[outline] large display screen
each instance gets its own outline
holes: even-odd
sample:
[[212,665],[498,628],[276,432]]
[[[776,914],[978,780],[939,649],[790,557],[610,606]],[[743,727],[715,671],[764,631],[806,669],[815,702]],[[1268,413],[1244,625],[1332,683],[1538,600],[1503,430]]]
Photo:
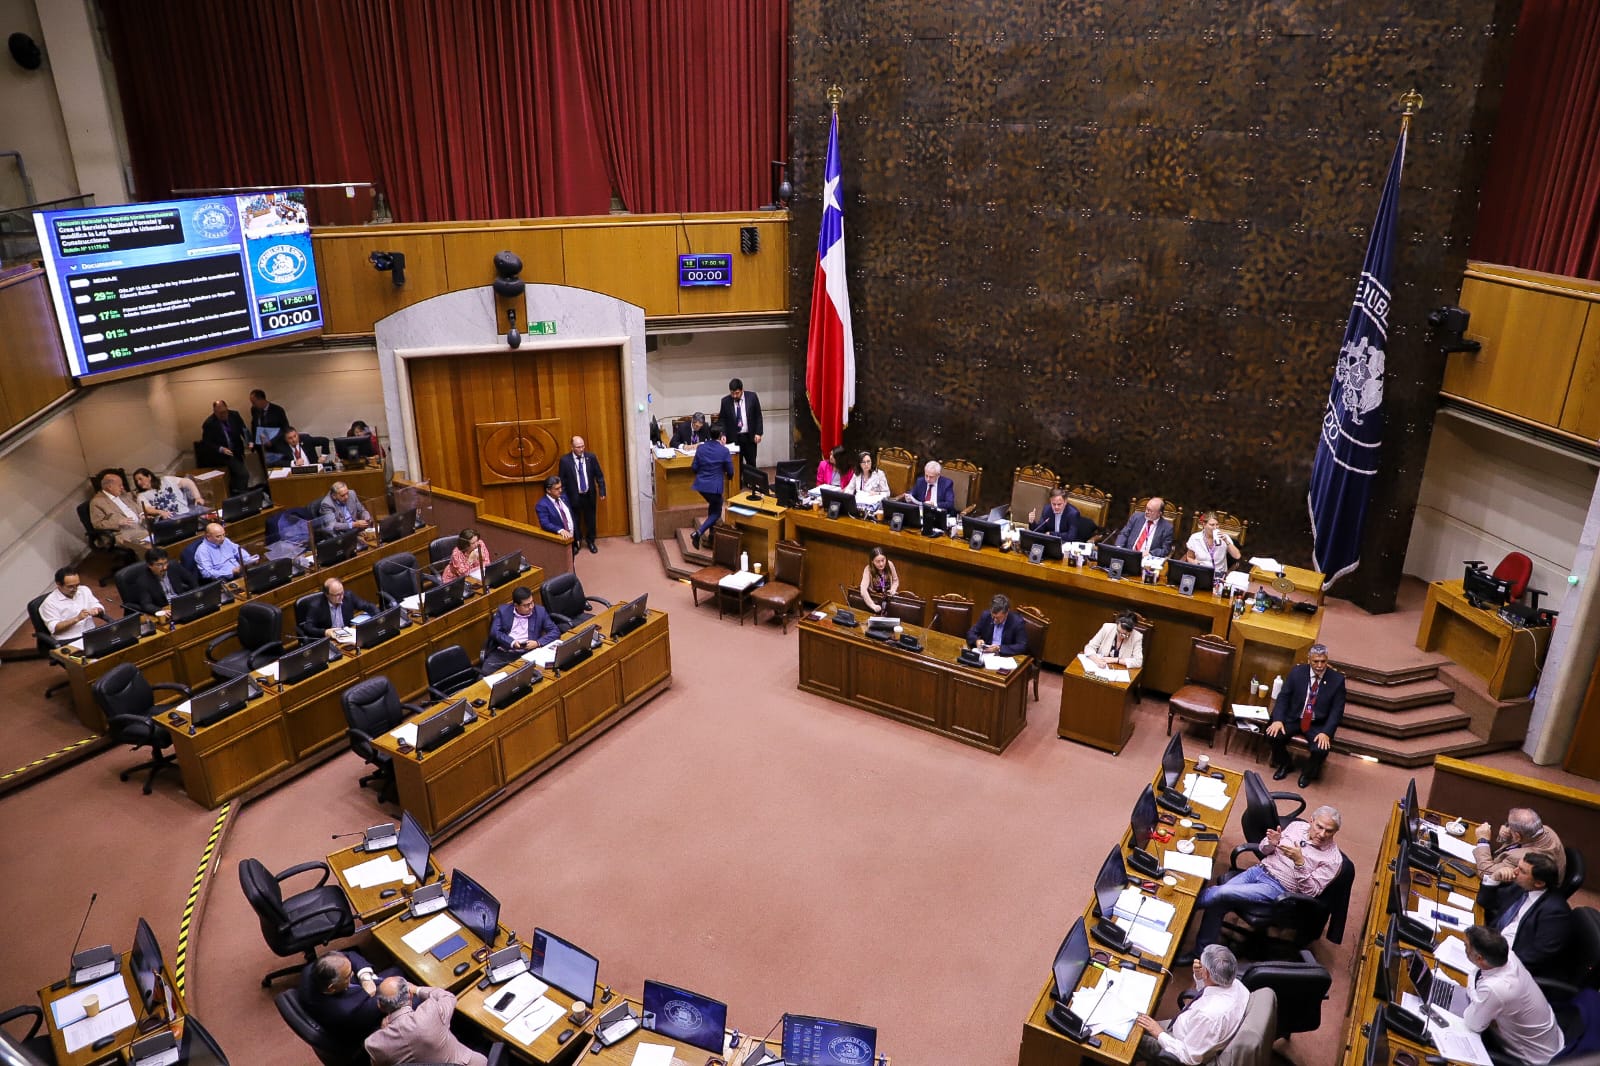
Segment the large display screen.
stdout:
[[76,377],[98,377],[197,355],[218,355],[280,343],[322,331],[323,319],[303,190],[289,190],[39,213],[35,220],[64,343]]

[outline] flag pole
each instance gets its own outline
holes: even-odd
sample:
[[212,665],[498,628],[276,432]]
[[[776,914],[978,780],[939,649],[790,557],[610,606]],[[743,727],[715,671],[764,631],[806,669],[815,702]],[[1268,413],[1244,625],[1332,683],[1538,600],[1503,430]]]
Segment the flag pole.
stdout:
[[1424,108],[1424,98],[1415,88],[1411,88],[1401,95],[1398,101],[1402,108],[1402,120],[1401,131],[1402,135],[1408,133],[1412,117]]

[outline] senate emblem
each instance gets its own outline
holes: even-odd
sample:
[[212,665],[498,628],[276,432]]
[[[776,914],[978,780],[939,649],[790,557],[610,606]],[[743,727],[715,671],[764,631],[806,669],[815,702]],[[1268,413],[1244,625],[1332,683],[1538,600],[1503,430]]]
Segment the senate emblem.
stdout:
[[197,207],[191,214],[191,220],[202,236],[209,240],[219,240],[228,237],[233,231],[233,215],[224,204],[214,201],[208,201]]
[[702,1027],[705,1020],[701,1011],[697,1006],[684,1000],[671,999],[661,1007],[661,1014],[671,1021],[674,1027],[680,1032],[695,1031]]
[[1363,425],[1363,416],[1381,406],[1383,398],[1383,378],[1385,366],[1385,351],[1365,337],[1347,343],[1341,350],[1335,376],[1341,387],[1339,403],[1355,425]]
[[868,1066],[872,1060],[872,1049],[860,1038],[853,1036],[840,1036],[829,1041],[827,1049],[833,1061],[850,1066]]
[[304,274],[308,267],[308,258],[301,249],[292,244],[278,244],[267,248],[257,259],[256,268],[259,275],[265,280],[278,285],[288,284],[296,280]]

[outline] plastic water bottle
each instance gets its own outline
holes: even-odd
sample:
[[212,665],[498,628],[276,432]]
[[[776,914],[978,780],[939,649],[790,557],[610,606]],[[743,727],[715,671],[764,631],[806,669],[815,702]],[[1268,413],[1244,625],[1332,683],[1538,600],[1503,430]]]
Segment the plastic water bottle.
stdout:
[[741,572],[749,572],[749,559],[748,552],[741,552],[740,561],[740,568]]

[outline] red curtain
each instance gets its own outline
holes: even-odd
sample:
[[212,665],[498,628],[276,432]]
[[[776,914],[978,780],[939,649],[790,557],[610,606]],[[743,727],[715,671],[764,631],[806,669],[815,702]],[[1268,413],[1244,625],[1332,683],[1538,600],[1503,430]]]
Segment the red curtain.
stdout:
[[1591,0],[1526,0],[1519,22],[1489,166],[1484,184],[1472,254],[1476,259],[1569,276],[1600,279],[1600,5]]
[[[383,188],[397,220],[419,221],[606,213],[614,186],[634,212],[746,210],[771,200],[771,160],[784,157],[787,8],[783,0],[444,0],[307,0],[141,3],[101,0],[122,96],[136,187],[141,198],[162,198],[183,187],[368,180]],[[315,212],[317,222],[359,220]],[[371,202],[355,200],[363,219]]]

